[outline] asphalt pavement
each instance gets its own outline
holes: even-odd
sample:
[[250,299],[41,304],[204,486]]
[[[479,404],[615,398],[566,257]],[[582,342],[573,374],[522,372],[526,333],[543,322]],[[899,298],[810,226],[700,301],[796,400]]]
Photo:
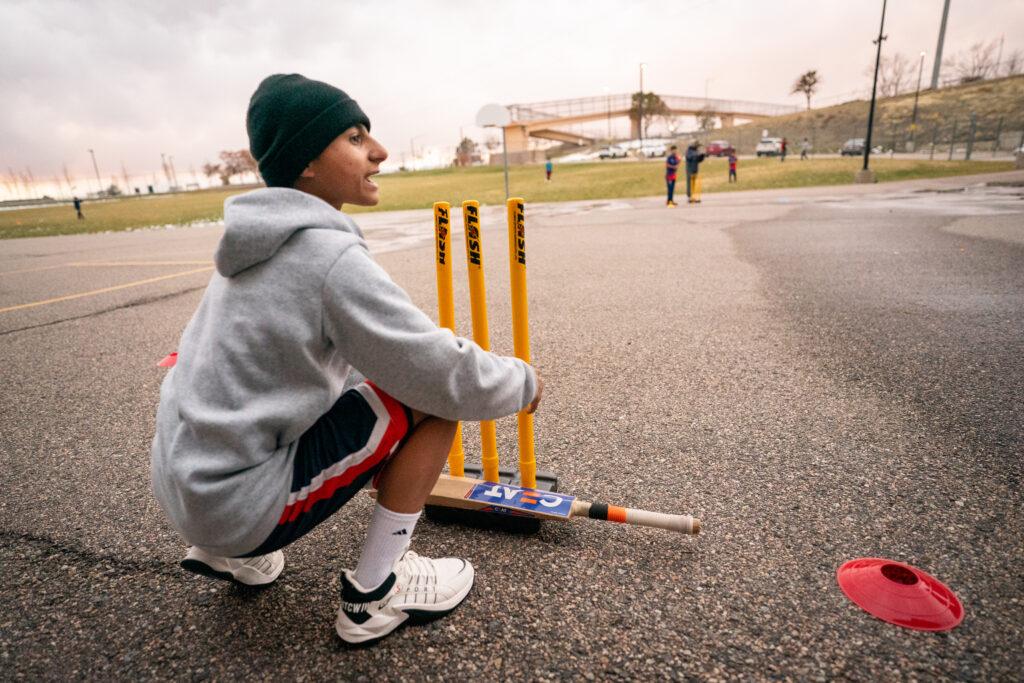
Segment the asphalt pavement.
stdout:
[[[334,635],[340,568],[354,566],[372,505],[362,496],[286,552],[287,568],[275,585],[258,591],[213,581],[178,569],[184,547],[150,495],[148,456],[164,356],[173,349],[207,282],[220,225],[0,242],[0,669],[5,679],[585,680],[915,678],[1015,680],[1024,668],[1024,523],[1020,480],[1024,447],[1024,172],[888,184],[706,195],[702,204],[669,209],[657,198],[527,206],[527,231],[533,356],[547,383],[536,426],[538,463],[560,475],[560,489],[585,499],[700,516],[705,530],[698,538],[587,520],[548,524],[529,537],[421,521],[412,547],[423,554],[465,556],[477,566],[477,583],[463,607],[432,625],[404,629],[371,649],[349,650]],[[920,633],[878,621],[845,599],[836,582],[836,567],[856,557],[886,557],[916,565],[946,583],[964,603],[964,623],[948,633]],[[430,211],[359,216],[380,262],[426,312],[435,312]],[[511,352],[506,246],[501,209],[489,207],[483,217],[492,343],[499,352]],[[454,235],[457,325],[469,331],[462,236]],[[514,419],[498,422],[502,461],[516,462]],[[476,425],[465,425],[467,453],[479,453]]]

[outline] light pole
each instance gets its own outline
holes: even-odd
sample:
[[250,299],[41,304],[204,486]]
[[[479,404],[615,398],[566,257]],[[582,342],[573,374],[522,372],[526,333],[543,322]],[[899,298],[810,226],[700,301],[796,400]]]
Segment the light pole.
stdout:
[[916,148],[916,120],[918,112],[918,102],[921,84],[923,69],[923,60],[925,56],[925,51],[920,52],[919,72],[914,102],[912,117],[912,122],[910,127],[911,133],[911,139],[908,151],[913,152]]
[[944,40],[949,12],[950,0],[945,0],[938,39],[930,89],[934,90],[938,88]]
[[96,160],[94,150],[90,148],[89,150],[88,150],[91,156],[98,185],[99,192],[102,192],[102,182],[100,178],[100,174],[98,170],[98,166]]
[[638,120],[639,142],[638,152],[641,159],[643,158],[643,111],[644,89],[643,80],[646,63],[640,63],[639,68],[639,79],[640,89],[638,103]]
[[863,168],[857,174],[855,180],[860,183],[875,182],[874,174],[869,169],[869,160],[871,148],[873,123],[876,99],[877,83],[880,60],[880,55],[882,43],[886,38],[884,34],[884,20],[887,0],[883,0],[883,6],[879,34],[877,40],[873,41],[877,46],[875,67],[867,131],[865,141]]
[[606,86],[604,89],[606,95],[607,115],[607,138],[610,145],[611,143],[611,123],[610,125],[611,111],[610,88]]

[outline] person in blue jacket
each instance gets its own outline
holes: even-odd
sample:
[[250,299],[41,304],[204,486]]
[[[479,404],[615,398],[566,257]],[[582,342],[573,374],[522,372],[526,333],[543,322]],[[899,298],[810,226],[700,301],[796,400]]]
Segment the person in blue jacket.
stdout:
[[701,146],[699,142],[695,140],[690,143],[686,151],[685,157],[687,188],[687,195],[689,203],[699,202],[701,200],[693,198],[693,186],[699,171],[699,166],[704,160],[706,155],[699,150]]

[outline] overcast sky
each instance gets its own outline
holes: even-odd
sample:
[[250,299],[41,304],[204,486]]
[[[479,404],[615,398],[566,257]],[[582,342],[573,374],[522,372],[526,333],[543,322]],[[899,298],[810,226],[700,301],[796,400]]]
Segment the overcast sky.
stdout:
[[[179,175],[215,157],[220,150],[247,147],[244,117],[249,96],[264,75],[294,71],[335,84],[357,99],[371,119],[374,133],[397,158],[411,146],[456,145],[460,129],[479,139],[482,132],[472,126],[477,109],[488,102],[516,103],[636,91],[639,62],[646,62],[645,89],[670,94],[716,97],[799,104],[803,97],[788,94],[799,73],[816,68],[824,80],[818,100],[831,103],[870,84],[863,71],[872,60],[882,0],[713,0],[463,1],[451,0],[336,2],[256,0],[225,2],[0,0],[0,119],[0,174],[31,168],[36,179],[53,178],[65,163],[73,177],[92,177],[88,148],[94,148],[102,176],[120,175],[122,161],[131,175],[159,171],[161,152],[173,155]],[[1004,54],[1024,47],[1024,0],[952,1],[945,55],[1005,34]],[[943,0],[890,0],[884,53],[901,52],[914,59],[926,50],[925,82],[929,77]]]

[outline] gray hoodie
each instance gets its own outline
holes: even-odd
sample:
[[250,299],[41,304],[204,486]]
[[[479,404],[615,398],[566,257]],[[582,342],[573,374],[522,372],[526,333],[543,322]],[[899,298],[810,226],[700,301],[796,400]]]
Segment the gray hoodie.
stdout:
[[490,420],[518,412],[533,400],[536,384],[532,368],[518,359],[494,355],[432,323],[369,255],[358,226],[347,216],[312,195],[286,188],[266,188],[230,198],[225,205],[225,232],[215,254],[216,269],[199,306],[184,331],[178,349],[178,361],[162,383],[151,462],[154,493],[174,526],[188,542],[220,556],[237,556],[253,550],[271,533],[288,498],[298,438],[337,401],[353,368],[410,408],[452,420]]

